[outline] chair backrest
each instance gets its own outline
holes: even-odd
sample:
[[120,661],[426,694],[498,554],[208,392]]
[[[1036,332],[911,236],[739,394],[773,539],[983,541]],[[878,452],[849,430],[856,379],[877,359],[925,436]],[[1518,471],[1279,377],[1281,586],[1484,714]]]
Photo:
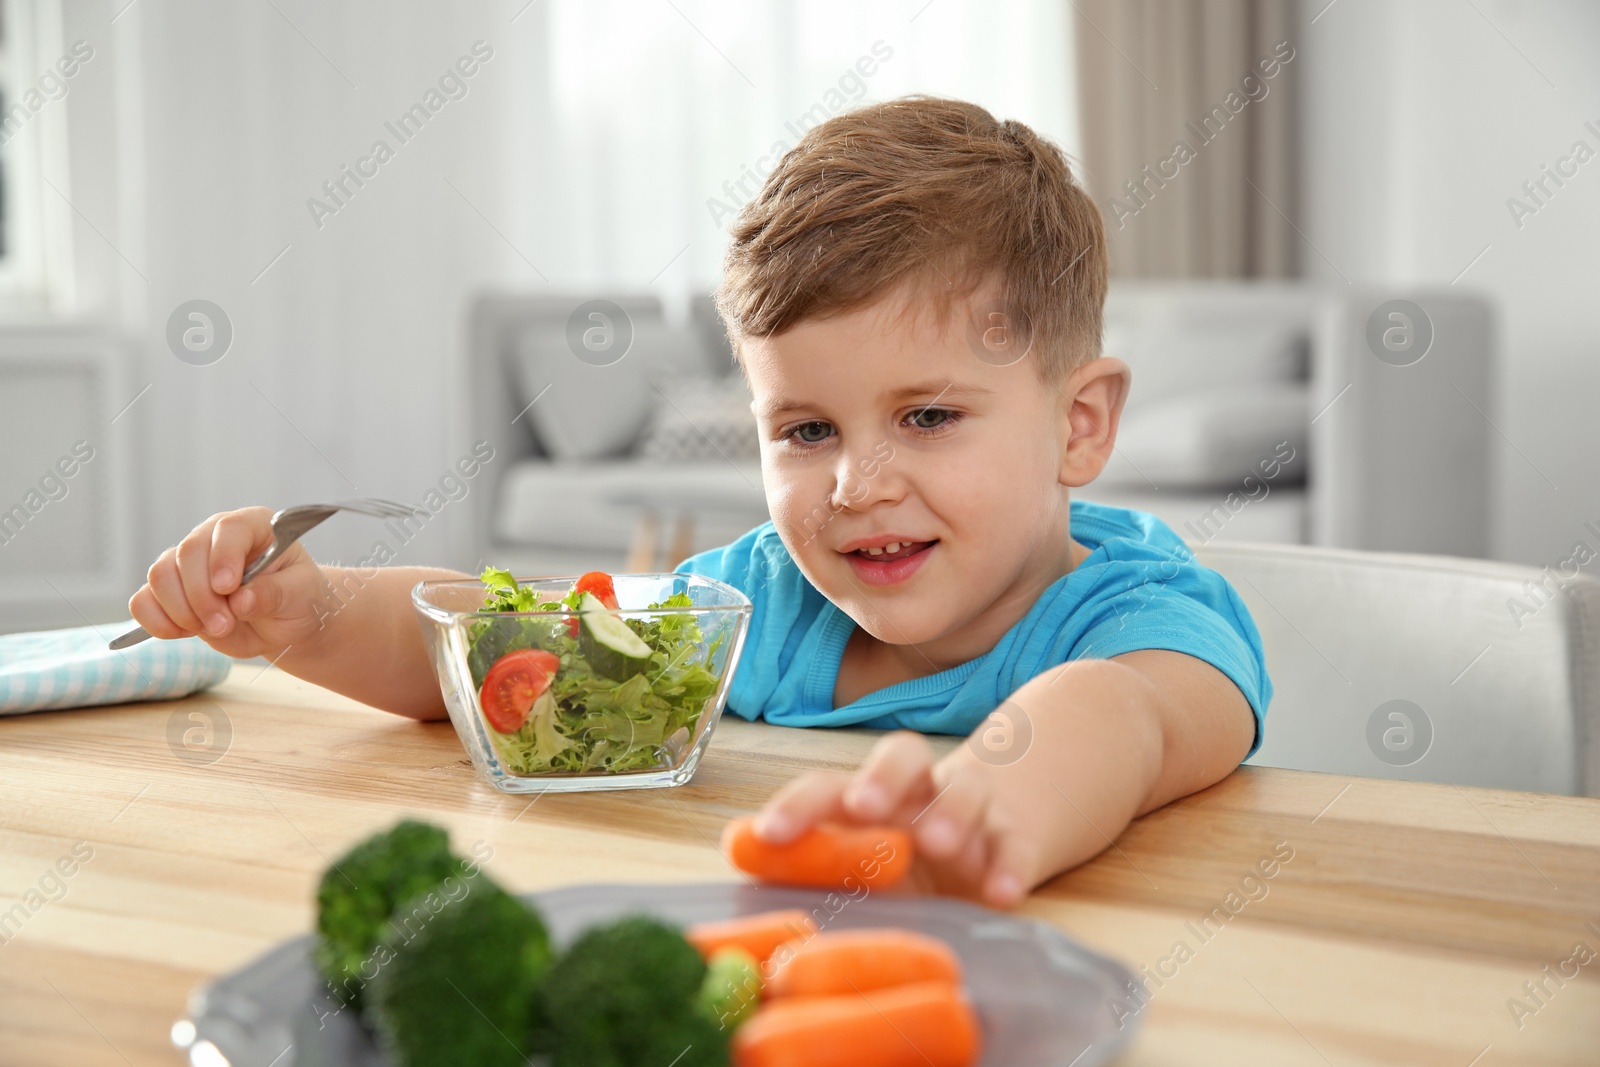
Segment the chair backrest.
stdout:
[[1295,546],[1214,542],[1194,549],[1197,559],[1227,577],[1246,603],[1262,636],[1274,690],[1262,747],[1250,762],[1299,769],[1562,794],[1600,796],[1600,581],[1579,570],[1600,554],[1585,540],[1567,558],[1543,569],[1461,558]]

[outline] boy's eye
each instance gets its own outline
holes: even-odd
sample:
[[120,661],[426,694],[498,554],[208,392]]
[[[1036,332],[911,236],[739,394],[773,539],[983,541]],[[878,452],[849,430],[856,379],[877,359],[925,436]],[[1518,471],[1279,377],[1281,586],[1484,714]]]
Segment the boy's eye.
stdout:
[[826,440],[833,432],[832,425],[818,420],[801,424],[793,429],[790,435],[804,444],[818,444]]
[[927,407],[915,410],[906,420],[915,428],[926,430],[936,429],[955,420],[956,413],[948,409]]

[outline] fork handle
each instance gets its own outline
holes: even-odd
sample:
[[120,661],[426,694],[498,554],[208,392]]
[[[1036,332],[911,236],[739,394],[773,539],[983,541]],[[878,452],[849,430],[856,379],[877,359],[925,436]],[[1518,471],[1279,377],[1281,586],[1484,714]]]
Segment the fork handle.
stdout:
[[107,644],[110,650],[119,650],[130,647],[151,638],[151,634],[140,626],[117,637]]
[[247,583],[276,558],[279,553],[280,545],[276,540],[264,553],[248,564],[240,580],[241,587]]

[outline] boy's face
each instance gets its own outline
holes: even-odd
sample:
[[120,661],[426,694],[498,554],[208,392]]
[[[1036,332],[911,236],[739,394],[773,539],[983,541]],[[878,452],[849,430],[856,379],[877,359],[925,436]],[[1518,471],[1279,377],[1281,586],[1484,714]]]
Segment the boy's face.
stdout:
[[[942,329],[928,315],[900,314],[905,296],[898,294],[838,317],[805,321],[776,336],[744,339],[741,356],[753,393],[770,514],[784,543],[809,581],[874,637],[891,644],[928,646],[943,668],[985,650],[1025,613],[1046,586],[1073,568],[1077,558],[1069,532],[1067,486],[1087,482],[1105,461],[1103,455],[1088,474],[1067,456],[1075,373],[1058,388],[1042,381],[1030,356],[1014,362],[981,357],[963,320]],[[1117,418],[1112,413],[1103,452],[1108,456]]]

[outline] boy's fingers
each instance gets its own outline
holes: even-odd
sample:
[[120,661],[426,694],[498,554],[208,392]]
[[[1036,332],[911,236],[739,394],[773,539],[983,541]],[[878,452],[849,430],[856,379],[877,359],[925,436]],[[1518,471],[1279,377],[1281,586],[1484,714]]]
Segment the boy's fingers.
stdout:
[[753,828],[759,837],[776,844],[786,843],[816,824],[839,819],[843,813],[842,796],[851,779],[842,772],[813,771],[794,779],[779,789],[755,817]]
[[897,731],[881,739],[874,747],[844,796],[846,810],[858,821],[882,820],[903,805],[924,803],[922,793],[931,798],[931,771],[933,763],[931,750],[924,736],[908,731]]
[[262,507],[252,507],[224,513],[217,517],[211,535],[211,586],[218,594],[225,595],[237,589],[247,563],[267,547],[272,541],[269,509]]
[[297,602],[310,600],[315,594],[303,576],[292,569],[264,572],[253,578],[249,584],[238,589],[228,597],[229,606],[241,619],[256,620],[268,619],[292,613]]
[[1039,857],[1036,848],[1024,834],[1013,832],[996,832],[991,839],[992,859],[982,885],[982,896],[985,901],[997,907],[1011,907],[1021,900],[1035,880]]
[[189,604],[176,562],[176,548],[166,549],[149,570],[147,577],[147,586],[151,591],[156,601],[169,619],[186,633],[197,633],[204,629]]
[[946,783],[935,783],[939,790],[926,807],[914,816],[912,828],[918,846],[932,858],[944,860],[958,855],[972,838],[983,836],[983,822],[991,796],[987,780],[983,775],[957,773]]
[[149,585],[145,585],[130,598],[129,605],[130,616],[136,621],[153,637],[160,639],[172,639],[188,636],[188,632],[173,622],[161,607]]
[[947,864],[957,881],[963,886],[981,888],[988,865],[990,847],[987,835],[979,833],[968,838],[961,852]]
[[210,559],[212,532],[215,520],[208,519],[197,527],[178,544],[176,551],[177,568],[190,606],[205,632],[213,636],[222,636],[233,623],[226,602],[212,589]]

